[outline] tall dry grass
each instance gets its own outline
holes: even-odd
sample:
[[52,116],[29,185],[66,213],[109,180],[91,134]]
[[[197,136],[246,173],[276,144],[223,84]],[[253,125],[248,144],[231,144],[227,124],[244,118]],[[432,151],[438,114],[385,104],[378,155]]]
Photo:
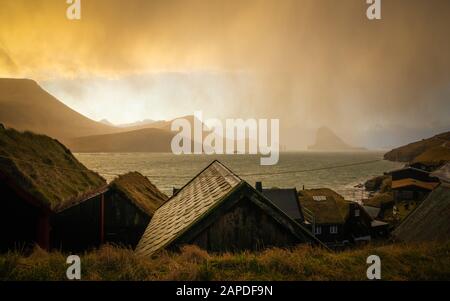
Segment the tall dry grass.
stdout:
[[[450,280],[450,243],[428,243],[409,245],[401,244],[378,246],[370,245],[356,249],[335,253],[321,249],[303,246],[291,250],[271,249],[257,253],[245,252],[234,254],[210,254],[194,246],[186,246],[178,253],[163,252],[151,258],[139,257],[131,250],[109,245],[81,255],[82,265],[82,280],[135,280],[140,281],[163,280],[366,280],[366,260],[369,255],[379,255],[382,261],[382,280]],[[47,253],[37,247],[31,254],[25,255],[18,252],[12,252],[0,256],[0,280],[66,280],[66,258],[68,254],[57,252]]]

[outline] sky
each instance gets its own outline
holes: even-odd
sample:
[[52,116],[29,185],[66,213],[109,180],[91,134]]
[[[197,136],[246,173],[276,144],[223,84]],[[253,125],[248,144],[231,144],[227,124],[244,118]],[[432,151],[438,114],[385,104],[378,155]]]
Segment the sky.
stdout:
[[66,0],[0,0],[0,77],[32,78],[70,107],[95,120],[106,119],[115,124],[128,123],[145,119],[158,120],[193,114],[195,110],[202,110],[206,118],[280,118],[281,142],[290,149],[302,149],[313,142],[315,130],[322,126],[330,127],[349,143],[370,148],[388,148],[432,135],[450,128],[450,0],[382,0],[382,20],[369,21],[366,16],[366,0],[335,1],[331,0],[154,0],[82,0],[81,21],[71,21],[66,18]]

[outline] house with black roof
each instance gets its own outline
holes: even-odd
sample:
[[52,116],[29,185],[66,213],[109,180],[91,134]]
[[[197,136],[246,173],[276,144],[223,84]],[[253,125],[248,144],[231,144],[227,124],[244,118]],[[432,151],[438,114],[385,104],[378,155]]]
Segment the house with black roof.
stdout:
[[388,173],[392,178],[392,188],[395,202],[397,203],[401,202],[406,203],[410,203],[414,205],[424,200],[431,191],[439,185],[439,180],[435,177],[431,176],[429,172],[424,170],[412,167],[405,167]]
[[303,226],[293,220],[261,193],[239,177],[218,161],[214,161],[174,194],[169,200],[156,211],[136,249],[137,255],[150,256],[163,249],[172,250],[177,250],[183,245],[193,244],[212,252],[219,252],[249,250],[258,250],[270,247],[289,247],[304,243],[325,246]]
[[263,188],[262,182],[257,182],[255,188],[271,201],[275,205],[287,214],[290,218],[299,223],[304,223],[305,219],[301,208],[299,204],[297,192],[297,188]]
[[438,178],[431,175],[428,171],[407,165],[406,167],[386,173],[392,177],[392,184],[391,184],[393,199],[393,215],[396,221],[401,221],[417,208],[417,207],[429,194],[432,191],[438,186],[440,182]]

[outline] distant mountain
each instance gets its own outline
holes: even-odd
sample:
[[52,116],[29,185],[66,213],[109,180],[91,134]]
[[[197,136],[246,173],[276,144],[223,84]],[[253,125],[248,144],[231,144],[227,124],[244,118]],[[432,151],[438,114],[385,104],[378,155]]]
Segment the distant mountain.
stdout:
[[438,165],[450,161],[450,132],[446,132],[427,139],[424,139],[392,150],[384,155],[385,160],[414,163],[421,163],[434,165]]
[[331,130],[326,127],[322,127],[317,130],[316,136],[316,140],[314,145],[308,146],[308,150],[313,151],[360,151],[367,150],[364,148],[354,147],[347,144]]
[[66,141],[66,145],[74,152],[171,152],[171,141],[174,135],[174,133],[159,129],[149,128],[151,129],[146,129],[110,134],[89,136],[76,138]]
[[[66,145],[74,152],[112,152],[156,152],[167,153],[172,152],[171,145],[172,139],[178,133],[174,132],[170,132],[163,129],[148,128],[133,131],[110,134],[89,136],[71,139],[66,141]],[[191,142],[192,150],[194,147],[194,142],[192,139]]]
[[[22,131],[26,130],[56,138],[66,145],[74,152],[171,152],[171,139],[178,133],[170,131],[173,120],[167,121],[144,120],[136,123],[115,126],[106,119],[96,122],[71,109],[40,87],[36,82],[26,79],[0,79],[0,123],[8,127]],[[195,117],[191,115],[182,117],[191,124],[191,137],[194,137],[194,127]],[[203,139],[209,132],[203,131]]]
[[114,126],[114,124],[110,122],[110,121],[106,119],[103,119],[99,121],[100,123],[110,126]]
[[138,127],[143,128],[150,126],[156,122],[156,121],[148,119],[146,119],[144,120],[131,123],[121,124],[117,125],[117,127],[124,128],[134,128]]
[[26,79],[0,79],[0,123],[18,130],[29,130],[38,133],[45,134],[63,141],[69,138],[100,134],[112,133],[118,131],[115,127],[94,121],[73,110],[45,91],[34,81]]

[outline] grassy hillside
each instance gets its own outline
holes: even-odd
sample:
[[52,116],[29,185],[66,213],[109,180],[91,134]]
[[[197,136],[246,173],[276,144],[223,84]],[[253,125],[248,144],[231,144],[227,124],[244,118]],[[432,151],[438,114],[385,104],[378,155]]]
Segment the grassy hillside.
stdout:
[[442,164],[442,163],[450,161],[450,132],[446,132],[433,137],[412,143],[392,150],[385,154],[384,158],[388,160],[393,161],[416,163],[422,163],[434,165]]
[[[100,250],[81,255],[82,269],[82,280],[366,280],[367,256],[375,254],[380,256],[382,265],[382,280],[450,280],[450,243],[441,244],[429,243],[427,244],[368,246],[340,253],[332,253],[318,248],[302,247],[292,250],[271,249],[260,253],[248,253],[213,255],[192,246],[185,247],[180,254],[164,253],[150,259],[139,257],[129,250],[106,246]],[[65,280],[66,266],[66,255],[59,253],[48,254],[41,250],[37,250],[27,257],[15,252],[0,256],[0,280]]]

